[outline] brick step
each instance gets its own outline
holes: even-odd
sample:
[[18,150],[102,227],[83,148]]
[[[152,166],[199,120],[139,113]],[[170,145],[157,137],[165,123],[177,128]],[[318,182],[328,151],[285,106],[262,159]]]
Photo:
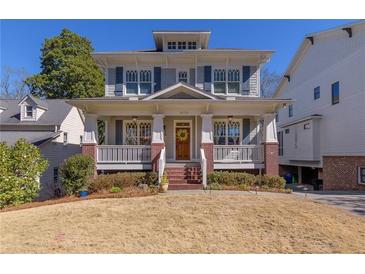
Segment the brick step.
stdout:
[[168,176],[168,179],[171,180],[200,180],[201,178],[201,176]]
[[168,172],[201,172],[201,168],[193,168],[195,169],[187,168],[165,168],[165,171]]
[[172,184],[200,184],[202,183],[201,179],[169,179],[169,185]]
[[201,172],[166,172],[167,174],[167,176],[200,176],[201,174]]
[[203,185],[201,184],[169,184],[168,190],[188,190],[203,189]]

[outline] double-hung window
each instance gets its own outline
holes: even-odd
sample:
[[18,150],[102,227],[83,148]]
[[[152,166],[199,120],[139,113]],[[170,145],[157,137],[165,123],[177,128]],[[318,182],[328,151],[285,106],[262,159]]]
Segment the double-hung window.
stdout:
[[152,82],[151,71],[149,70],[141,70],[140,73],[140,93],[143,94],[151,94],[152,88]]
[[334,82],[336,83],[333,83],[331,87],[332,95],[332,105],[337,104],[339,103],[340,97],[339,99],[340,94],[338,93],[340,93],[339,86],[339,82]]
[[214,72],[214,93],[220,94],[224,93],[222,94],[226,93],[226,73],[225,69],[215,69]]
[[125,124],[125,144],[128,145],[150,145],[151,141],[151,129],[152,123],[149,121],[127,121]]
[[179,82],[183,82],[187,83],[188,81],[188,75],[187,71],[180,71],[178,74],[178,80]]
[[241,132],[241,124],[239,120],[226,121],[224,120],[220,121],[220,120],[214,122],[214,144],[217,145],[238,145],[240,144]]
[[238,69],[229,69],[228,72],[228,93],[232,93],[239,94],[240,88],[240,70]]
[[320,98],[320,86],[319,86],[315,88],[314,89],[314,100],[316,100]]
[[126,71],[126,94],[138,94],[138,74],[137,70],[130,70]]
[[26,106],[25,117],[33,117],[33,107],[31,106]]

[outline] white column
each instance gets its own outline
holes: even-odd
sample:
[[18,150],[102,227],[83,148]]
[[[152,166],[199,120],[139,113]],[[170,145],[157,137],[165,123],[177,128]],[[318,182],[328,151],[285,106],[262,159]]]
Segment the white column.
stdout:
[[267,113],[263,115],[264,119],[264,131],[263,142],[266,143],[276,143],[278,142],[277,137],[276,127],[275,114],[273,113]]
[[213,143],[213,123],[212,118],[213,114],[201,114],[202,120],[202,128],[201,143]]
[[153,116],[152,135],[152,142],[150,143],[164,143],[164,126],[163,122],[164,114],[154,114],[151,116]]
[[92,144],[97,144],[98,139],[97,120],[97,115],[95,114],[86,113],[85,116],[85,123],[84,136],[83,143]]
[[256,117],[255,119],[256,123],[256,145],[260,145],[262,142],[262,129],[260,121],[260,117]]

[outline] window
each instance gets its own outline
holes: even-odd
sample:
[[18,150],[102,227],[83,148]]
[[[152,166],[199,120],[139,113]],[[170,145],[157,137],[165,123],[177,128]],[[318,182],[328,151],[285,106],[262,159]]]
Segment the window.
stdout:
[[188,73],[185,71],[180,71],[178,74],[178,80],[179,82],[183,82],[187,83],[188,81]]
[[129,94],[138,94],[138,72],[135,70],[129,70],[127,71],[126,72],[126,93]]
[[320,86],[319,86],[315,88],[314,89],[314,100],[316,100],[320,98]]
[[65,146],[68,142],[68,134],[69,133],[65,132],[63,134],[63,142]]
[[285,134],[289,134],[290,133],[290,129],[288,128],[286,129],[285,130]]
[[31,106],[26,106],[26,110],[25,117],[33,117],[33,107]]
[[336,82],[332,84],[332,105],[340,103],[339,102],[339,82]]
[[232,120],[234,121],[215,121],[214,124],[214,144],[217,145],[239,145],[240,143],[241,129],[241,122],[237,120]]
[[128,145],[150,145],[151,141],[151,122],[147,121],[127,121],[125,124],[125,144]]
[[173,41],[169,42],[168,43],[168,49],[171,50],[175,50],[176,48],[176,42],[171,42]]
[[83,135],[80,135],[80,146],[82,146],[83,140]]
[[278,131],[278,135],[279,149],[279,156],[283,156],[283,133],[281,130],[279,133]]
[[289,105],[288,109],[288,113],[289,117],[292,117],[293,115],[293,105]]
[[55,167],[53,170],[53,180],[54,184],[57,184],[58,182],[58,167]]
[[152,74],[150,70],[141,70],[140,73],[140,93],[143,94],[151,94],[152,88],[152,80],[151,74]]
[[234,93],[239,94],[240,86],[240,70],[236,69],[229,69],[228,72],[228,93]]
[[186,42],[184,41],[179,41],[178,44],[178,49],[186,49]]
[[188,49],[196,49],[197,45],[197,43],[195,42],[188,42]]
[[226,93],[226,71],[223,69],[215,69],[214,72],[214,92],[217,93]]
[[359,167],[359,179],[358,183],[361,184],[365,184],[365,167]]

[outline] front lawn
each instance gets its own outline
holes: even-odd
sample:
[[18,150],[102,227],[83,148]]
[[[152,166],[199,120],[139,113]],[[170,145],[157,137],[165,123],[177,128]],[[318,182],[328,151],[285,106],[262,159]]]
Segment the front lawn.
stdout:
[[248,193],[230,194],[219,192],[218,193],[197,195],[171,194],[136,198],[89,200],[0,213],[1,232],[0,245],[0,253],[365,253],[365,218],[353,215],[339,209],[287,194],[261,194],[257,195]]

